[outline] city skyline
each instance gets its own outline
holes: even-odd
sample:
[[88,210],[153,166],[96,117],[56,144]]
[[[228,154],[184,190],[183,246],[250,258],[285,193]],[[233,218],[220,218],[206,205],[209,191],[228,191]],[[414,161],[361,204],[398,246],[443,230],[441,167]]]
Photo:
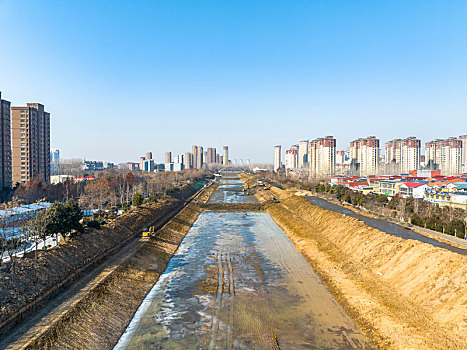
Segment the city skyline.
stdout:
[[301,173],[313,178],[327,178],[337,175],[359,175],[364,177],[385,174],[406,174],[420,170],[440,170],[444,176],[456,176],[467,173],[467,135],[461,135],[457,137],[439,138],[425,142],[424,146],[425,152],[422,152],[422,144],[421,140],[413,136],[392,139],[382,144],[380,139],[374,135],[366,137],[360,137],[350,142],[349,148],[338,150],[336,139],[329,135],[313,140],[301,140],[285,149],[285,163],[281,161],[282,154],[280,145],[274,146],[274,172],[281,170],[296,172],[299,177]]
[[[383,143],[395,137],[418,136],[423,142],[467,133],[457,129],[466,116],[467,69],[464,64],[467,57],[465,41],[467,4],[434,2],[375,5],[361,2],[343,3],[318,2],[289,4],[274,2],[258,2],[246,4],[185,2],[181,4],[140,2],[137,7],[129,3],[58,3],[33,1],[26,3],[0,0],[0,32],[9,34],[2,38],[6,51],[17,52],[23,47],[30,47],[34,55],[0,55],[1,96],[15,105],[25,105],[32,98],[46,105],[53,116],[51,147],[61,149],[64,158],[104,159],[118,163],[137,158],[142,151],[151,149],[163,155],[167,148],[178,154],[191,144],[231,145],[233,158],[250,158],[252,162],[273,162],[270,149],[277,143],[292,144],[298,139],[308,139],[331,134],[338,140],[338,148],[349,143],[357,135],[377,135]],[[20,22],[33,23],[39,12],[42,25],[17,26]]]

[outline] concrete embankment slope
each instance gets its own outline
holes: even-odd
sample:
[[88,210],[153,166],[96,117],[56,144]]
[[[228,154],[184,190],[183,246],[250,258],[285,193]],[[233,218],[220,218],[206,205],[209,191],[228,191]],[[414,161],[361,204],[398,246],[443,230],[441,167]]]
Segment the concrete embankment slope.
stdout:
[[465,334],[467,327],[467,257],[424,243],[395,237],[370,227],[355,219],[317,207],[301,197],[284,195],[280,203],[268,206],[267,211],[301,251],[335,296],[368,335],[378,341],[382,348],[407,349],[467,349],[467,338]]
[[188,198],[197,191],[191,186],[184,186],[177,194],[179,198],[168,198],[156,203],[150,203],[134,209],[111,222],[100,230],[88,229],[81,235],[68,239],[66,243],[48,251],[40,252],[38,259],[29,258],[18,261],[17,274],[10,274],[8,266],[4,266],[0,271],[0,330],[6,333],[13,324],[42,305],[50,297],[81,276],[86,271],[113,254],[124,246],[146,227],[161,222],[181,209],[184,202],[184,198]]

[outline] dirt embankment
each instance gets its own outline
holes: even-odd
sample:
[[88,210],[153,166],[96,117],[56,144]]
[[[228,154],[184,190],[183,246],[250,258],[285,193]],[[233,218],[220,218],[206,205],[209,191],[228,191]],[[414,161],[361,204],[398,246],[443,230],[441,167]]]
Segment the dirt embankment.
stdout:
[[[182,200],[169,198],[156,203],[145,204],[124,214],[99,230],[91,229],[86,229],[85,233],[67,240],[65,244],[60,245],[48,251],[40,252],[38,259],[28,258],[17,261],[17,274],[9,274],[9,266],[4,266],[0,271],[0,327],[1,331],[7,331],[13,320],[20,319],[41,301],[48,296],[56,292],[64,285],[80,277],[80,272],[94,265],[117,250],[136,234],[146,227],[162,220],[172,213],[180,209],[183,204]],[[188,196],[195,193],[194,189],[184,191],[183,195]]]
[[197,200],[201,203],[207,203],[214,192],[216,191],[220,184],[216,182],[213,182],[210,186],[201,192],[197,198]]
[[[256,178],[252,174],[243,173],[239,175],[240,179],[245,183],[245,185],[251,189],[258,202],[265,202],[273,200],[273,198],[280,199],[284,199],[288,198],[293,195],[297,191],[283,190],[277,187],[266,184],[265,186],[261,185],[258,185]],[[267,188],[267,190],[264,189]]]
[[156,236],[146,239],[142,239],[139,248],[107,278],[77,303],[68,313],[52,326],[44,330],[38,330],[42,335],[22,349],[103,349],[112,348],[117,342],[120,336],[128,325],[142,301],[164,271],[179,245],[199,215],[200,210],[195,204],[189,204],[158,232]]
[[303,198],[295,196],[281,200],[280,204],[269,205],[267,211],[292,240],[339,301],[353,317],[365,333],[379,343],[381,348],[408,349],[463,349],[467,348],[467,257],[416,241],[395,237],[370,227],[355,219],[314,206]]

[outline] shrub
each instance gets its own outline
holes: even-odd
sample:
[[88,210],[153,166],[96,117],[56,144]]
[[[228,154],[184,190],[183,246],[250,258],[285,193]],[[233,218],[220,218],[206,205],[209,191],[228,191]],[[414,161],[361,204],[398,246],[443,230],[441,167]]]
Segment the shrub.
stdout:
[[424,223],[422,219],[423,218],[419,218],[421,217],[415,214],[411,218],[411,224],[421,227],[425,226],[424,225]]
[[143,204],[144,200],[143,195],[140,193],[136,193],[133,197],[133,205],[135,206],[139,206]]
[[86,223],[87,227],[94,228],[98,230],[101,228],[101,223],[97,220],[90,220]]
[[107,222],[101,218],[97,217],[91,218],[88,217],[83,219],[83,224],[90,228],[94,228],[98,230],[102,227],[101,226],[105,224]]

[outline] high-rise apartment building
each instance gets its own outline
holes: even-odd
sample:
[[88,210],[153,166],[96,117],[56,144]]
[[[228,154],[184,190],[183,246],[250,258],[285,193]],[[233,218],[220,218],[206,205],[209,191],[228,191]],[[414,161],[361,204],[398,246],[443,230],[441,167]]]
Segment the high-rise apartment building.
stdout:
[[182,154],[178,155],[173,157],[173,158],[171,157],[172,162],[175,164],[184,164],[184,155]]
[[203,148],[202,146],[198,146],[198,150],[197,167],[198,169],[202,169],[203,168],[204,160],[204,155]]
[[56,175],[60,173],[60,151],[57,149],[53,149],[50,154],[50,159],[51,173],[52,175]]
[[192,161],[193,159],[192,166],[195,169],[199,168],[198,167],[198,146],[194,145],[192,147],[192,153],[191,151],[192,157]]
[[152,152],[146,152],[146,154],[144,156],[140,157],[140,170],[143,171],[153,171],[154,165],[154,161],[152,158]]
[[291,169],[296,169],[298,166],[298,145],[292,145],[289,150],[286,150],[285,159],[285,168],[290,170]]
[[462,172],[462,146],[463,148],[462,140],[453,137],[446,139],[438,139],[425,143],[425,161],[427,166],[433,169],[439,169],[443,175],[449,176],[458,175]]
[[208,149],[207,147],[206,159],[206,163],[208,164],[212,164],[216,163],[216,148],[209,147]]
[[370,136],[366,138],[360,138],[351,142],[350,145],[351,167],[358,172],[361,176],[374,175],[378,173],[380,148],[379,147],[379,140],[374,136]]
[[153,172],[155,169],[154,159],[145,159],[143,162],[143,164],[142,171],[149,172]]
[[462,142],[462,165],[463,167],[462,172],[467,172],[467,135],[462,135],[458,137]]
[[420,161],[421,141],[414,137],[409,137],[405,139],[396,139],[386,142],[385,147],[385,164],[392,167],[392,170],[405,174],[411,171],[420,169]]
[[389,165],[400,166],[401,160],[401,139],[395,139],[385,143],[385,157],[384,161],[386,165]]
[[12,175],[13,183],[25,183],[37,178],[46,182],[50,182],[50,114],[44,111],[44,105],[36,103],[30,103],[25,107],[12,107]]
[[1,98],[1,91],[0,94],[0,131],[1,135],[0,144],[0,189],[5,187],[10,188],[12,185],[12,163],[11,140],[11,105],[9,101],[3,100]]
[[228,146],[223,146],[223,160],[222,164],[225,166],[228,166],[229,164],[229,157]]
[[278,145],[274,147],[274,171],[276,172],[282,167],[281,158],[281,147],[282,146]]
[[190,152],[186,152],[184,158],[184,169],[191,169],[193,166],[193,157],[191,153]]
[[166,152],[165,155],[165,163],[172,163],[172,153],[170,152]]
[[298,151],[298,168],[303,168],[308,167],[308,165],[309,159],[308,161],[309,153],[309,142],[308,140],[304,140],[299,142]]
[[318,178],[330,177],[334,175],[336,167],[336,139],[333,138],[333,136],[326,136],[326,137],[313,140],[309,142],[309,157],[308,162],[310,166],[311,176]]
[[346,151],[344,150],[338,150],[340,151],[336,151],[336,166],[339,167],[344,168],[346,164]]

